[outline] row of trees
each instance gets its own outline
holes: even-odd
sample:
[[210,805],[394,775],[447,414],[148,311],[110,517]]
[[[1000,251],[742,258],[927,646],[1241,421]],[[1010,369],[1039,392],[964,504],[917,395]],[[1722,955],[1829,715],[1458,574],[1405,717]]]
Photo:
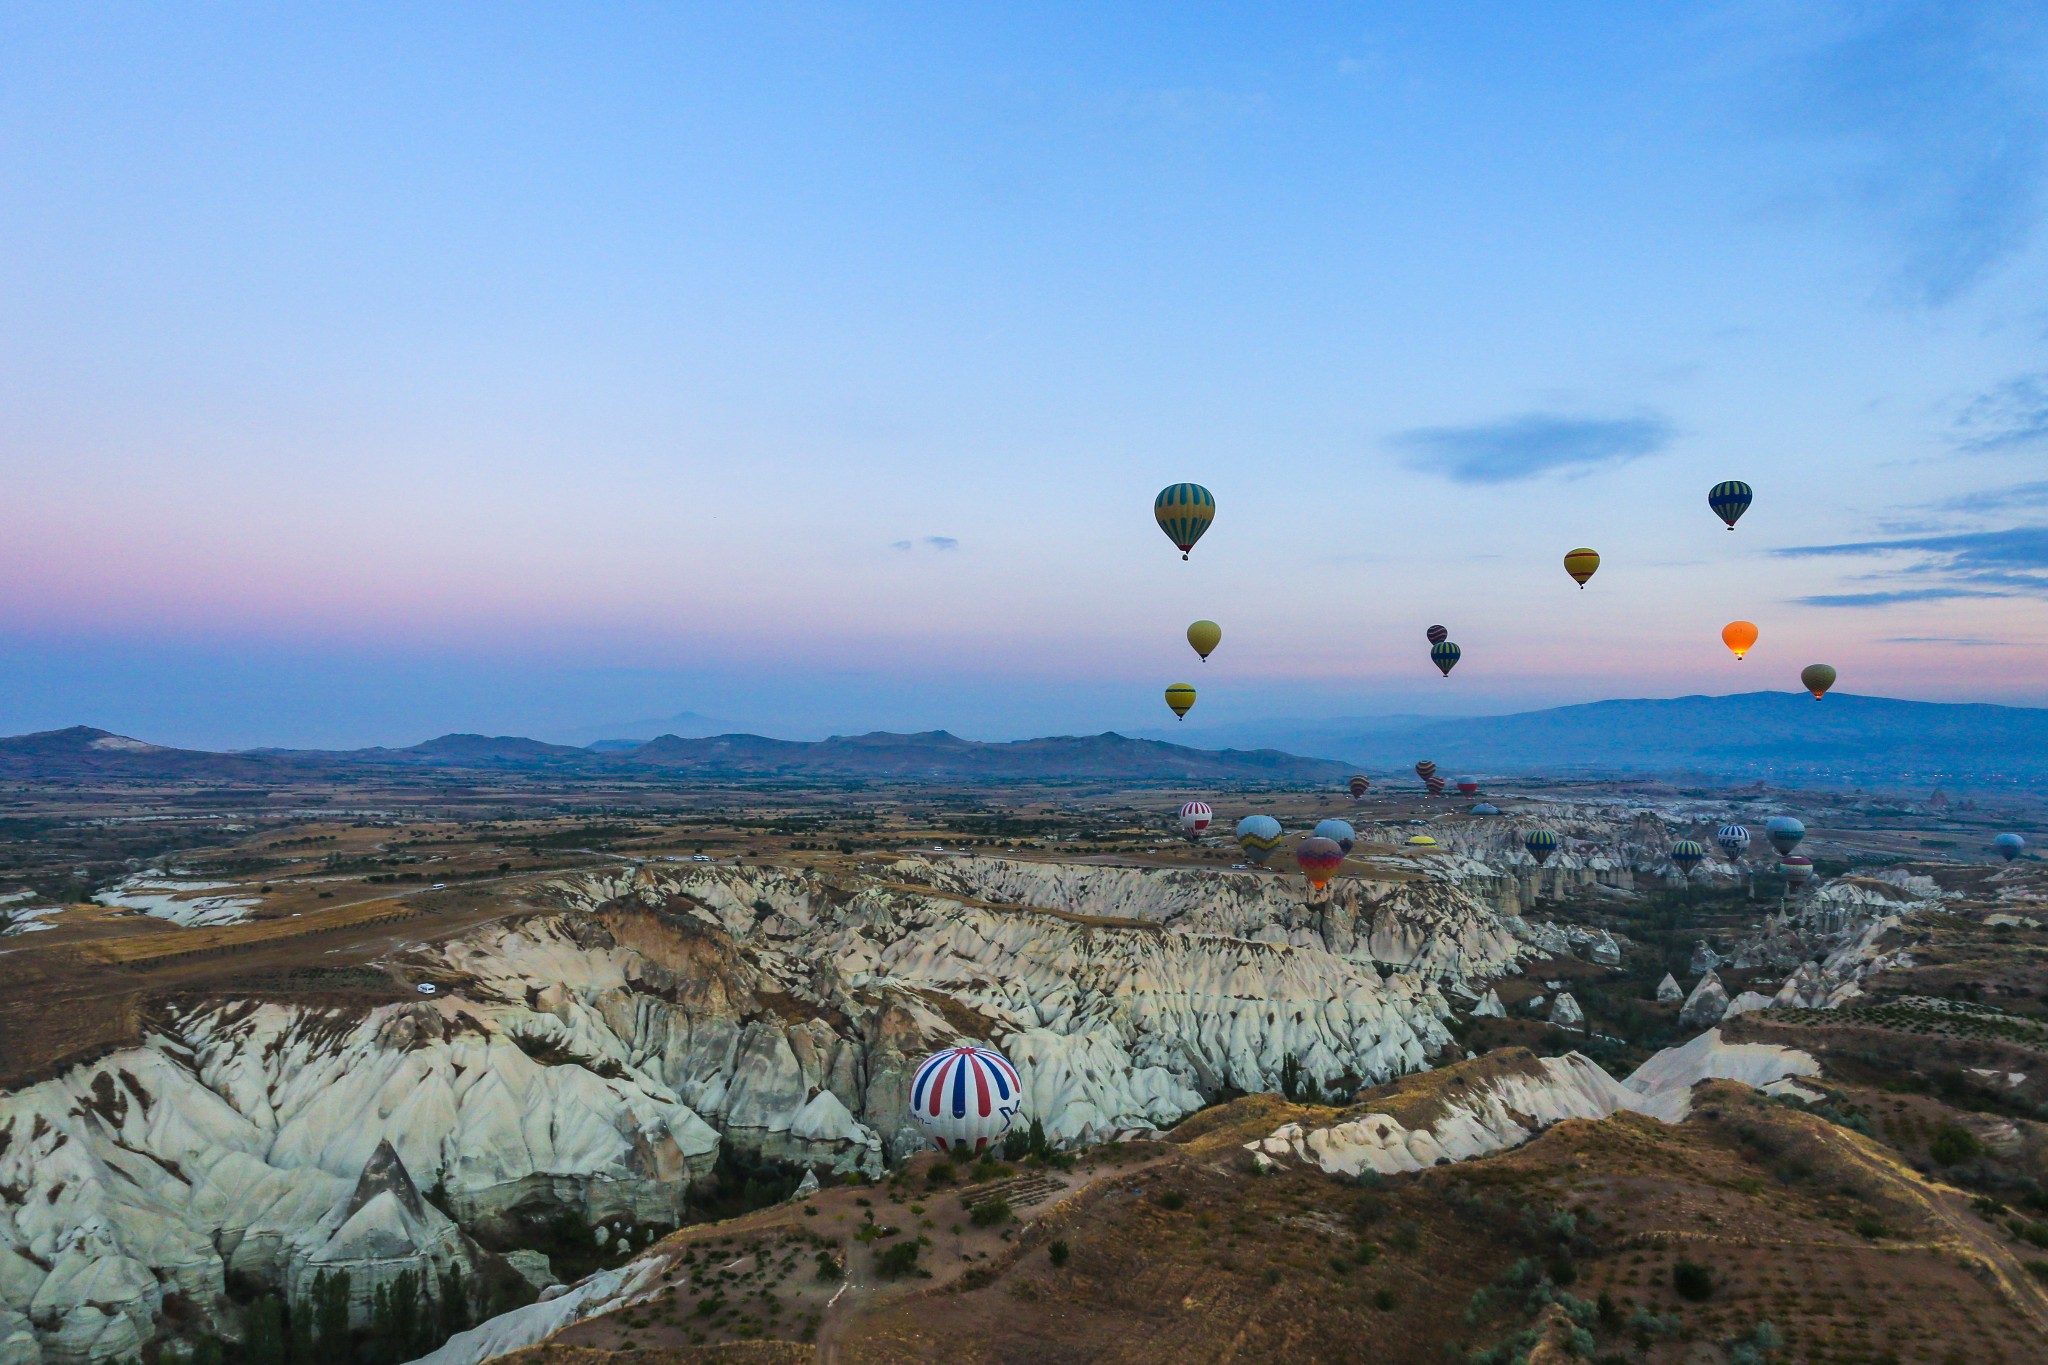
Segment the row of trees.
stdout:
[[373,1293],[369,1324],[359,1329],[351,1326],[351,1276],[345,1271],[319,1271],[306,1295],[289,1304],[277,1294],[263,1294],[246,1309],[244,1338],[238,1344],[209,1334],[183,1346],[167,1346],[160,1356],[161,1365],[398,1365],[427,1353],[476,1322],[471,1289],[459,1268],[449,1268],[432,1277],[409,1269]]

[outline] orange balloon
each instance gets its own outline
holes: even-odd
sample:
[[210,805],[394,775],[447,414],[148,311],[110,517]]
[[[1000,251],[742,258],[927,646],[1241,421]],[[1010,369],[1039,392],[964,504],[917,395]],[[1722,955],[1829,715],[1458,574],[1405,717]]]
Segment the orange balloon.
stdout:
[[1723,627],[1722,639],[1739,661],[1755,644],[1759,635],[1758,629],[1753,623],[1746,621],[1734,621]]

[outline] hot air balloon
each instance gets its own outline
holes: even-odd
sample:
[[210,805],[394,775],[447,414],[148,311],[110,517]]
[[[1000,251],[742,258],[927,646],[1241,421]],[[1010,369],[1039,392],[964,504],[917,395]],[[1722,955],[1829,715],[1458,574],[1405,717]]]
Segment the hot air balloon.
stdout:
[[1167,705],[1180,718],[1184,719],[1185,715],[1195,703],[1196,691],[1190,684],[1177,683],[1166,688],[1164,694]]
[[1714,513],[1724,521],[1731,532],[1736,523],[1753,501],[1753,491],[1749,485],[1740,481],[1724,481],[1715,485],[1709,492],[1709,504]]
[[1740,858],[1751,843],[1751,835],[1745,826],[1729,823],[1720,827],[1716,835],[1716,841],[1728,857],[1732,860]]
[[1355,829],[1349,822],[1334,817],[1322,820],[1314,827],[1313,836],[1327,839],[1337,844],[1344,853],[1348,854],[1355,845],[1357,837]]
[[1221,634],[1220,628],[1215,622],[1204,619],[1192,623],[1187,630],[1187,640],[1204,662],[1220,642]]
[[1213,818],[1213,811],[1209,804],[1199,801],[1189,801],[1181,808],[1179,816],[1180,828],[1191,839],[1197,838],[1208,829]]
[[1993,849],[2003,859],[2008,862],[2017,859],[2025,848],[2026,842],[2022,835],[2008,832],[1999,834],[1993,841]]
[[1313,889],[1319,890],[1326,886],[1343,861],[1344,852],[1338,844],[1328,838],[1317,836],[1305,840],[1296,850],[1296,860]]
[[1442,777],[1435,775],[1430,775],[1423,780],[1429,794],[1434,797],[1442,796],[1446,789],[1446,783]]
[[1155,518],[1160,527],[1181,551],[1185,561],[1194,545],[1209,527],[1215,514],[1215,502],[1212,494],[1203,486],[1192,483],[1178,483],[1163,489],[1155,498]]
[[1420,760],[1415,764],[1414,769],[1418,776],[1425,780],[1436,773],[1438,766],[1431,760]]
[[1811,879],[1814,873],[1814,866],[1812,860],[1802,855],[1786,855],[1780,862],[1780,871],[1786,881],[1788,889],[1795,895],[1799,893]]
[[922,1062],[913,1074],[909,1098],[910,1117],[941,1149],[951,1153],[975,1154],[984,1151],[1006,1134],[1022,1113],[1022,1081],[1009,1061],[993,1049],[964,1045],[939,1051]]
[[1724,626],[1721,635],[1724,643],[1734,654],[1740,661],[1755,644],[1759,634],[1758,629],[1753,623],[1746,621],[1733,621]]
[[1446,641],[1431,645],[1430,658],[1439,668],[1443,676],[1447,677],[1461,658],[1461,649],[1456,643]]
[[1589,579],[1596,572],[1600,562],[1600,556],[1593,549],[1581,547],[1565,554],[1563,563],[1567,573],[1578,583],[1582,590]]
[[1438,842],[1430,835],[1417,834],[1410,836],[1406,842],[1410,846],[1426,848],[1438,847]]
[[1235,828],[1235,836],[1247,859],[1254,864],[1263,864],[1268,855],[1283,841],[1284,831],[1279,821],[1267,815],[1251,815],[1240,820]]
[[1690,874],[1706,856],[1706,849],[1696,841],[1688,839],[1677,841],[1672,847],[1670,856],[1674,864],[1678,866],[1682,875],[1689,878]]
[[1433,624],[1426,629],[1426,638],[1432,645],[1444,642],[1448,636],[1447,628],[1440,624]]
[[1456,785],[1459,792],[1463,795],[1473,795],[1478,792],[1480,784],[1476,778],[1464,777],[1457,780]]
[[1363,800],[1369,790],[1370,784],[1369,778],[1362,774],[1355,774],[1349,779],[1348,788],[1354,800]]
[[1803,840],[1806,833],[1803,823],[1795,817],[1779,816],[1768,820],[1766,824],[1766,835],[1775,850],[1782,855],[1790,855]]
[[1816,700],[1821,699],[1836,681],[1837,675],[1835,668],[1825,664],[1810,664],[1801,670],[1800,679],[1801,683],[1812,695]]
[[1476,817],[1488,817],[1500,814],[1499,808],[1490,803],[1482,802],[1473,806],[1469,813]]
[[1526,832],[1523,838],[1525,849],[1535,858],[1539,865],[1545,864],[1559,846],[1558,836],[1545,828]]

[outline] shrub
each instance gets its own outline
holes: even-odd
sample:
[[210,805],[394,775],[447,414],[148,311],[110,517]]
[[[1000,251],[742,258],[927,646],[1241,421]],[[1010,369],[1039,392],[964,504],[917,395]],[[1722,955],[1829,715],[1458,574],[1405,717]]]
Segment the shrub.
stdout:
[[1420,1231],[1412,1224],[1404,1223],[1394,1229],[1389,1239],[1395,1249],[1405,1254],[1412,1254],[1420,1248]]
[[1694,1302],[1704,1301],[1712,1296],[1715,1287],[1713,1274],[1709,1267],[1689,1261],[1680,1261],[1672,1268],[1672,1287],[1681,1297]]
[[1395,1292],[1390,1288],[1383,1287],[1374,1291],[1372,1298],[1373,1307],[1382,1312],[1392,1311],[1398,1305],[1398,1298]]
[[1169,1211],[1176,1211],[1184,1207],[1186,1202],[1185,1197],[1180,1191],[1171,1189],[1160,1192],[1155,1200],[1160,1207]]
[[1888,1235],[1888,1230],[1883,1220],[1872,1214],[1861,1214],[1854,1219],[1853,1228],[1861,1236],[1870,1240],[1876,1240]]
[[2048,1283],[2048,1261],[2040,1260],[2033,1260],[2024,1263],[2026,1269],[2038,1279]]
[[1966,1129],[1954,1124],[1943,1124],[1930,1143],[1930,1155],[1935,1162],[1944,1166],[1953,1166],[1978,1156],[1982,1150],[1982,1145],[1978,1138]]
[[957,1177],[957,1168],[950,1160],[941,1160],[933,1163],[927,1170],[926,1179],[929,1185],[936,1186],[952,1183]]
[[875,1258],[875,1267],[878,1274],[885,1278],[896,1279],[904,1278],[915,1272],[920,1249],[915,1241],[901,1241],[893,1244]]
[[1055,1239],[1048,1246],[1048,1257],[1051,1264],[1055,1267],[1065,1266],[1070,1258],[1070,1246],[1065,1240]]
[[1012,1210],[1006,1199],[999,1195],[982,1201],[973,1207],[969,1219],[976,1227],[992,1227],[1008,1221],[1012,1215]]

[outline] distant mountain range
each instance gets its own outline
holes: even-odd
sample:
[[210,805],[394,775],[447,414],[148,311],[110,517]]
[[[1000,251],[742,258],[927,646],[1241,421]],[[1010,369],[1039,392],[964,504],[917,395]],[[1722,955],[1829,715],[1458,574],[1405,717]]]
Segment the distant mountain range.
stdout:
[[[1354,771],[1406,771],[1421,757],[1436,761],[1448,774],[1581,776],[1636,773],[1819,786],[2048,785],[2048,709],[1933,703],[1834,693],[1818,703],[1804,693],[1762,693],[1606,701],[1510,715],[1442,720],[1274,722],[1200,734],[1212,742],[1227,737],[1242,747],[1203,748],[1113,733],[990,743],[963,739],[944,731],[904,734],[878,732],[805,743],[737,733],[690,739],[668,734],[641,744],[600,743],[581,748],[524,738],[450,734],[411,747],[329,751],[271,749],[224,753],[168,748],[84,727],[0,739],[0,779],[175,778],[262,782],[330,772],[402,769],[545,772],[560,777],[621,775],[848,780],[1213,782],[1316,785]],[[1342,758],[1301,757],[1303,750]]]
[[1652,773],[1821,785],[2048,784],[2048,709],[1978,704],[1937,703],[1835,693],[1819,701],[1801,693],[1758,692],[1728,696],[1613,700],[1500,716],[1431,720],[1263,723],[1198,737],[1337,754],[1369,771],[1406,768],[1427,757],[1445,768],[1494,775]]
[[1197,749],[1111,733],[996,743],[965,740],[944,731],[909,734],[875,733],[808,742],[734,734],[695,739],[666,736],[627,749],[604,744],[582,749],[524,738],[450,734],[409,747],[332,751],[268,749],[229,753],[169,748],[83,726],[0,739],[0,779],[27,781],[97,779],[280,781],[375,769],[428,769],[546,773],[552,776],[684,775],[708,778],[811,778],[839,780],[1206,782],[1320,785],[1346,774],[1343,764],[1280,752]]

